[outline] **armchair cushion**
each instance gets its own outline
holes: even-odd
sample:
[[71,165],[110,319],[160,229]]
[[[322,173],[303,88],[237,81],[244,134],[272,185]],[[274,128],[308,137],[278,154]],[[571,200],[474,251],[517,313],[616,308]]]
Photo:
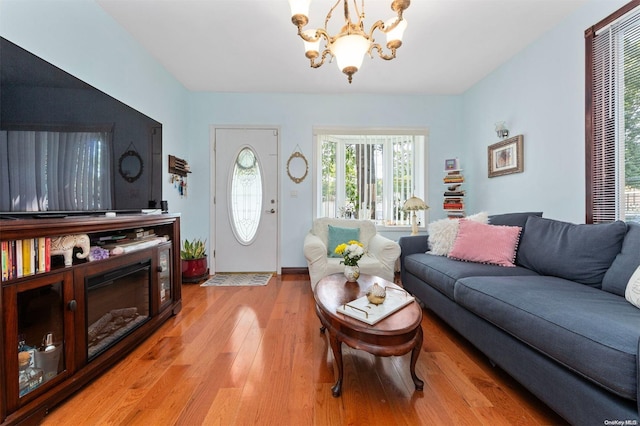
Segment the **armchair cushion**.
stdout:
[[352,228],[340,227],[328,225],[328,236],[327,255],[330,257],[343,257],[340,255],[335,253],[335,248],[342,243],[346,243],[353,240],[359,241],[360,237],[360,228]]

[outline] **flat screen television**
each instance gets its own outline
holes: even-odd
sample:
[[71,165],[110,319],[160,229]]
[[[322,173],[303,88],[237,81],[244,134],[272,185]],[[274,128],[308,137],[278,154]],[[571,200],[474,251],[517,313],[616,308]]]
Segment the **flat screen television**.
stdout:
[[0,36],[0,217],[41,216],[84,214],[100,214],[108,211],[123,212],[138,212],[150,208],[159,208],[162,195],[162,124],[156,121]]

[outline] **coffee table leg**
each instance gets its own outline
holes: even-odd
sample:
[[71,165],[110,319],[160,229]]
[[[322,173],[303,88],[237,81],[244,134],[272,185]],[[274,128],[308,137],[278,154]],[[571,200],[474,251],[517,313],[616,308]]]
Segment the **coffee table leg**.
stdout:
[[338,376],[337,380],[335,384],[332,388],[332,395],[335,397],[339,397],[341,394],[341,389],[343,377],[342,347],[342,343],[334,335],[333,337],[330,332],[330,338],[329,338],[337,369]]
[[411,374],[416,390],[423,391],[424,382],[416,375],[415,371],[415,367],[418,357],[420,353],[423,341],[423,334],[421,326],[418,326],[418,329],[416,339],[416,344],[412,350],[411,357],[410,370]]

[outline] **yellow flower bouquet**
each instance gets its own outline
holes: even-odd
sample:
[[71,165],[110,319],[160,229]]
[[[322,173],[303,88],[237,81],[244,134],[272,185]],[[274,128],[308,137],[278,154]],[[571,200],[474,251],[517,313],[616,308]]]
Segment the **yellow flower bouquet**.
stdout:
[[344,259],[341,263],[343,263],[348,266],[357,266],[359,261],[364,254],[364,250],[363,245],[360,241],[352,240],[347,243],[343,243],[337,246],[334,251],[337,254],[341,255]]

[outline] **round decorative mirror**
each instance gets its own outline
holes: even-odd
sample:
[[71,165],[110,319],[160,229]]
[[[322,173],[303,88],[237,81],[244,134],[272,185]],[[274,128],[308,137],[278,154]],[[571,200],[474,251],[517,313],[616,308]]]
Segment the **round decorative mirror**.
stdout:
[[129,150],[122,154],[119,159],[119,174],[127,181],[131,183],[139,179],[142,174],[143,170],[143,162],[141,157],[137,152],[133,150]]
[[287,162],[287,174],[291,180],[298,184],[302,182],[306,177],[308,173],[308,164],[307,160],[301,152],[297,151],[292,153]]

